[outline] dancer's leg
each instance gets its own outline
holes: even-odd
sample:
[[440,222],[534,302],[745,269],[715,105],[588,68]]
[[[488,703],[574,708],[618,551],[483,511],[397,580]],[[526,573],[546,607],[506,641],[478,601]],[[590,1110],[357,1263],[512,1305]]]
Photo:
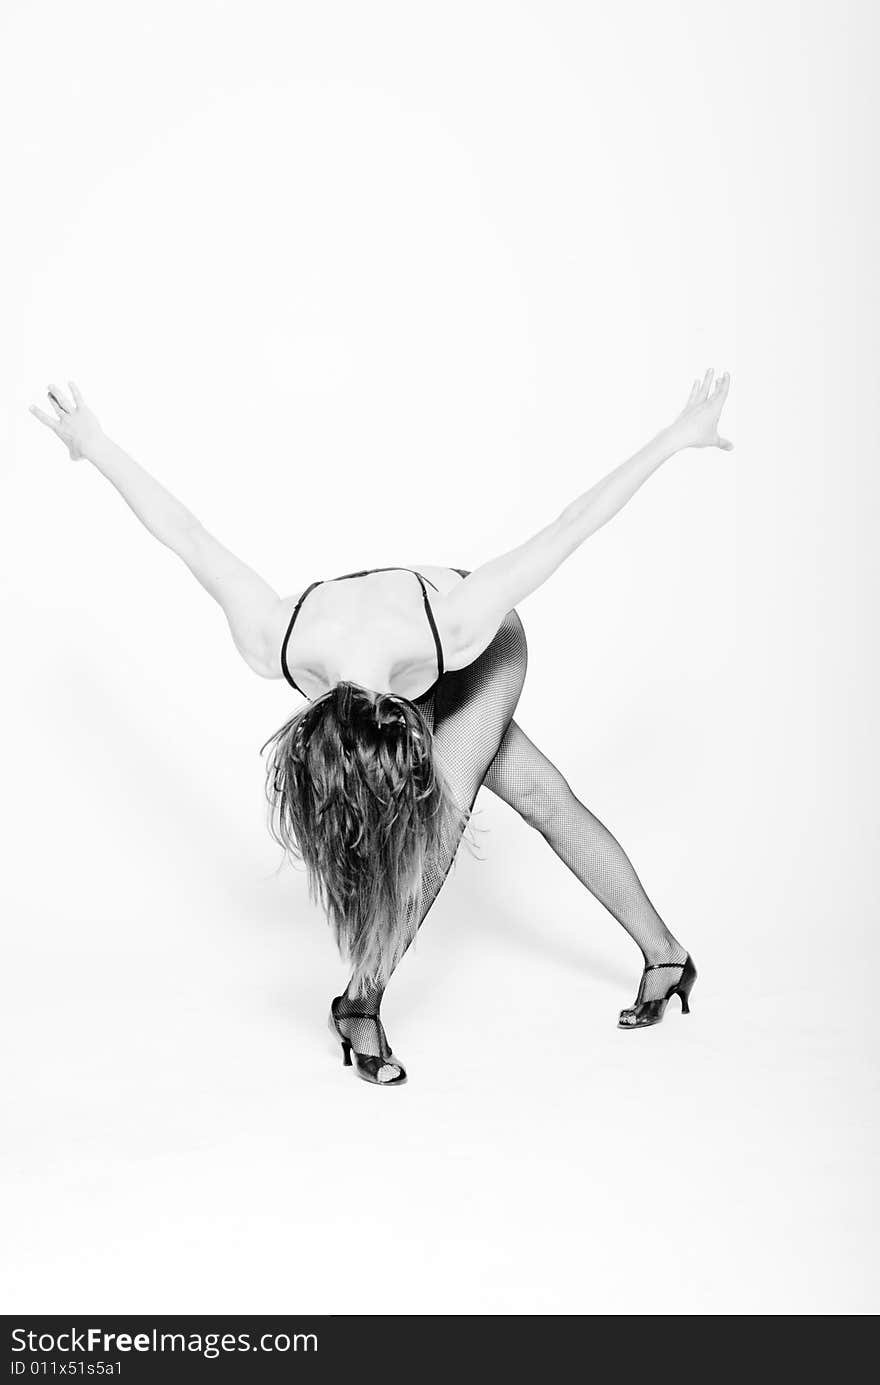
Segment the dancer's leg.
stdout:
[[617,920],[638,945],[648,965],[664,967],[647,973],[642,999],[649,1000],[664,994],[678,973],[665,965],[669,963],[684,963],[687,954],[668,929],[651,902],[633,866],[617,839],[578,799],[561,773],[525,734],[516,722],[512,720],[484,779],[485,785],[511,806],[543,836],[564,863]]
[[[523,686],[527,663],[527,645],[520,618],[513,612],[507,616],[494,639],[481,656],[467,668],[444,675],[433,697],[433,706],[420,706],[432,727],[435,758],[460,806],[470,813],[487,769],[496,755],[513,716]],[[377,988],[366,996],[346,992],[337,1007],[339,1025],[358,1053],[376,1056],[388,1053],[378,1015],[383,991]],[[419,927],[430,909],[448,875],[461,839],[460,833],[446,844],[441,854],[426,865],[423,881]],[[385,1082],[396,1076],[399,1070],[391,1062],[378,1073]]]

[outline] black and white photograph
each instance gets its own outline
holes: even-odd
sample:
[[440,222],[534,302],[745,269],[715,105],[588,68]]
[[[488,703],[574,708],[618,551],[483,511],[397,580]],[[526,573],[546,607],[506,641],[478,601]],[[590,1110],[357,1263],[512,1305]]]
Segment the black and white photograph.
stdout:
[[151,5],[7,1],[2,10],[2,587],[2,1236],[0,1290],[11,1375],[77,1371],[142,1378],[266,1378],[331,1345],[348,1317],[873,1316],[880,1306],[877,1261],[878,720],[879,9],[867,0],[744,0],[733,8],[684,1],[154,0]]

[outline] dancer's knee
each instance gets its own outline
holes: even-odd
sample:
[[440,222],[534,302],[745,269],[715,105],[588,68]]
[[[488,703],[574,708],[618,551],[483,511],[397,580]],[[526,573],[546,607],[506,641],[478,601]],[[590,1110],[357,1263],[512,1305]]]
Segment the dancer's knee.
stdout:
[[565,778],[557,771],[542,770],[541,774],[527,775],[518,789],[516,804],[517,810],[528,825],[544,835],[551,834],[561,823],[571,799],[571,790]]

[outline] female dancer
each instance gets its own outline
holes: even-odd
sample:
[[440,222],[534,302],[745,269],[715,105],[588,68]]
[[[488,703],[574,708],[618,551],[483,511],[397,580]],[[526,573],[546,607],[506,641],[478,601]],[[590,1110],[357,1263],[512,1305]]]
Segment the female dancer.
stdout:
[[543,584],[584,541],[617,513],[655,470],[676,453],[690,447],[733,447],[717,430],[730,379],[707,371],[674,421],[527,541],[472,571],[425,565],[380,568],[313,583],[298,595],[282,598],[214,538],[185,507],[106,435],[72,381],[69,397],[50,385],[52,416],[33,406],[31,412],[66,444],[72,459],[87,458],[112,483],[149,532],[178,555],[224,610],[237,651],[257,674],[286,680],[308,700],[269,741],[266,784],[272,833],[284,849],[304,862],[313,896],[320,900],[353,972],[345,993],[331,1001],[330,1027],[361,1078],[382,1085],[402,1085],[407,1073],[389,1046],[378,1011],[386,984],[444,883],[482,783],[516,809],[628,932],[643,953],[644,967],[635,1003],[620,1013],[619,1027],[637,1029],[657,1023],[675,994],[685,1014],[696,974],[692,960],[659,917],[618,841],[576,797],[563,777],[513,720],[527,668],[526,639],[515,606]]

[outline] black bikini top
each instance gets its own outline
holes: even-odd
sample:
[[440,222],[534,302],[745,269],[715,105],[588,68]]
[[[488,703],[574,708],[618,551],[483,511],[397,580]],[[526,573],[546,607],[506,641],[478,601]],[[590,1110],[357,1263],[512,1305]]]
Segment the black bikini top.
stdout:
[[[334,581],[348,580],[365,576],[374,572],[395,571],[410,571],[416,576],[421,588],[426,615],[436,648],[438,673],[437,678],[438,683],[444,672],[444,660],[441,642],[428,596],[425,579],[415,570],[406,568],[389,567],[366,570],[327,580]],[[304,601],[317,586],[322,585],[325,579],[319,579],[308,586],[300,597],[294,609],[283,640],[280,659],[283,675],[290,685],[303,696],[307,696],[298,686],[290,673],[287,661],[287,652],[291,633]],[[434,590],[438,590],[434,583],[427,582]]]

